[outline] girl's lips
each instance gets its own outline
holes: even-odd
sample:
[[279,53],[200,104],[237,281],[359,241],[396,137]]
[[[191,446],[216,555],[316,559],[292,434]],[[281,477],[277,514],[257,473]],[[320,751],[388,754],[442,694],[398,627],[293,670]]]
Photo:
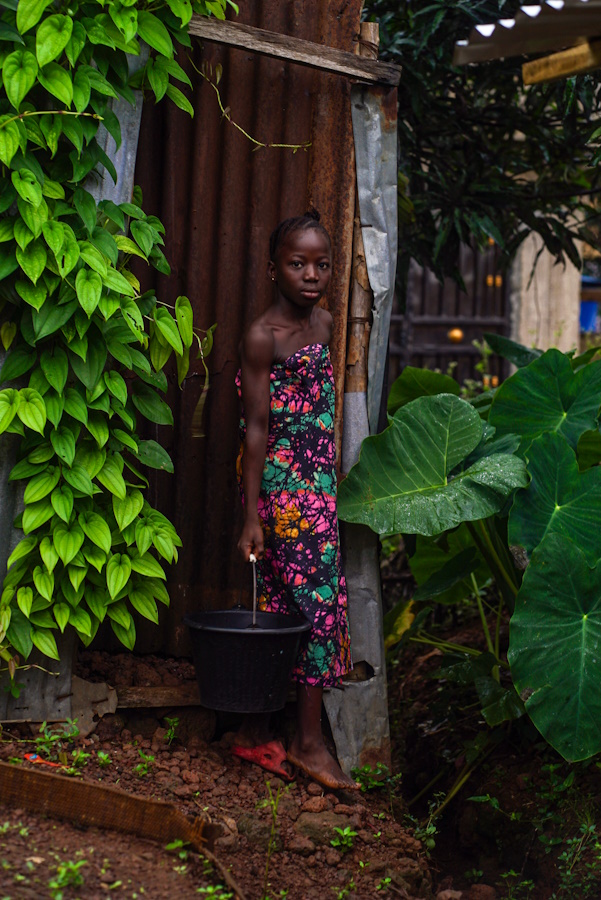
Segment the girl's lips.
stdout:
[[309,299],[312,299],[320,296],[320,291],[314,290],[305,290],[301,291],[302,296],[303,296]]

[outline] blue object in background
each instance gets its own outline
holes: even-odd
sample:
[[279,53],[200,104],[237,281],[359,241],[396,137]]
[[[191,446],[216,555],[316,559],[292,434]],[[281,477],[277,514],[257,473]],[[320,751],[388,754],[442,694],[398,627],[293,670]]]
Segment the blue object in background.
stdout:
[[598,312],[598,302],[593,300],[581,301],[580,308],[580,330],[583,332],[595,332]]

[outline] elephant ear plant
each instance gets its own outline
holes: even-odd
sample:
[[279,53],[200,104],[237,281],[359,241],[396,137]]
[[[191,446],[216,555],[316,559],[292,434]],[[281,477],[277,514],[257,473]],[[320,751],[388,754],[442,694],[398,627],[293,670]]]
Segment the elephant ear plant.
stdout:
[[[583,760],[601,751],[601,556],[601,438],[599,422],[601,399],[601,364],[591,351],[579,357],[553,349],[543,353],[491,335],[490,345],[520,368],[497,389],[470,402],[450,393],[444,375],[407,368],[393,386],[389,401],[389,426],[382,434],[365,439],[359,461],[339,488],[339,512],[344,520],[364,523],[380,534],[416,535],[410,564],[418,582],[412,610],[427,602],[457,603],[474,596],[479,609],[487,644],[486,652],[439,643],[450,655],[439,673],[450,682],[475,682],[486,722],[493,726],[527,712],[542,735],[566,760]],[[388,616],[393,639],[435,640],[424,631],[425,610],[411,620],[402,604]],[[491,591],[482,592],[492,577],[498,590],[497,629],[492,637],[485,611]],[[511,616],[507,659],[499,651],[499,626],[503,604]]]
[[131,649],[136,638],[132,610],[157,623],[157,602],[168,603],[163,564],[175,561],[181,543],[172,524],[146,501],[144,466],[173,471],[168,454],[154,440],[141,440],[137,430],[145,422],[173,424],[172,412],[160,394],[168,389],[164,368],[173,353],[181,386],[195,340],[203,361],[211,346],[212,328],[202,339],[193,329],[191,304],[181,296],[171,308],[160,302],[152,291],[144,293],[129,266],[131,256],[141,257],[165,274],[170,270],[161,249],[164,230],[158,218],[145,214],[135,191],[131,203],[96,202],[89,190],[90,182],[118,176],[96,137],[100,122],[120,145],[120,123],[110,107],[112,97],[134,102],[127,57],[140,55],[142,41],[151,48],[146,64],[136,73],[134,87],[150,87],[159,101],[164,95],[192,114],[192,105],[172,81],[190,82],[175,58],[176,50],[191,45],[186,29],[193,12],[223,16],[227,0],[105,3],[100,0],[77,0],[61,5],[42,0],[6,0],[0,10],[0,162],[0,337],[8,354],[0,372],[0,431],[19,436],[18,460],[9,478],[24,485],[24,507],[15,524],[25,535],[9,558],[0,601],[0,653],[10,672],[36,648],[50,658],[58,658],[55,633],[71,627],[87,645],[107,615],[120,642]]

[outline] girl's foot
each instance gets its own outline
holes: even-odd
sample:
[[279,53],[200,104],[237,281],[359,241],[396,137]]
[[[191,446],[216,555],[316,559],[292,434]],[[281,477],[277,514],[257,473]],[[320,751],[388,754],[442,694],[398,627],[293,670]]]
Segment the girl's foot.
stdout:
[[360,786],[344,773],[337,762],[328,751],[324,743],[309,747],[302,747],[295,737],[286,756],[289,762],[318,783],[332,790],[358,790]]

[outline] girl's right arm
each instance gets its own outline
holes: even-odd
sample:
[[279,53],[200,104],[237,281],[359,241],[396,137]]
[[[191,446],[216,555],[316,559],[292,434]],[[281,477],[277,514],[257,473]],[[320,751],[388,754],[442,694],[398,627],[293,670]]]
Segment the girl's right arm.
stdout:
[[244,338],[241,350],[241,389],[246,425],[246,431],[242,461],[242,477],[244,493],[244,523],[237,547],[246,562],[252,552],[260,559],[264,549],[263,533],[258,511],[258,501],[267,448],[268,438],[270,399],[270,372],[274,356],[274,338],[270,330],[254,325]]

